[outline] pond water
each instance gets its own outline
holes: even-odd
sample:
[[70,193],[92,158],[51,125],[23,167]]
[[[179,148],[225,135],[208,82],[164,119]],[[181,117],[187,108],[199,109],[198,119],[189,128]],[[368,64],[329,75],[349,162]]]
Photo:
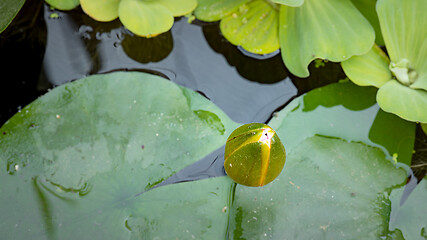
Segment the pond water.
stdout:
[[[189,25],[186,18],[178,18],[170,31],[155,38],[147,39],[135,36],[121,25],[119,20],[107,23],[100,23],[83,14],[81,9],[64,12],[51,10],[47,5],[28,1],[9,30],[4,33],[2,49],[11,61],[5,62],[5,69],[13,69],[15,81],[6,81],[2,91],[9,92],[0,111],[0,123],[2,124],[27,104],[54,87],[92,74],[123,70],[150,72],[164,77],[180,85],[197,91],[221,108],[233,120],[240,123],[267,122],[275,111],[279,110],[295,97],[312,89],[343,79],[345,75],[338,64],[328,62],[323,68],[316,68],[313,63],[309,66],[312,76],[303,80],[287,72],[279,52],[263,56],[257,56],[231,44],[221,35],[218,23],[204,23],[196,21]],[[182,175],[178,180],[173,178],[168,181],[181,181],[185,179],[196,179],[205,176],[223,175],[222,165],[217,163],[211,167],[210,163],[215,159],[221,159],[223,150],[219,149],[205,158],[204,163],[186,170],[192,177]],[[37,15],[27,14],[33,9],[38,9]],[[33,27],[28,27],[28,23],[34,23]]]
[[[80,8],[68,12],[54,11],[40,1],[28,1],[12,24],[0,37],[0,47],[3,57],[2,70],[14,73],[7,81],[3,81],[2,105],[0,111],[0,126],[25,106],[51,89],[64,84],[93,74],[120,71],[137,71],[153,73],[166,78],[177,84],[197,91],[216,105],[228,115],[231,120],[240,124],[255,122],[265,123],[273,118],[274,113],[282,109],[295,98],[309,91],[346,78],[339,64],[328,62],[322,62],[320,68],[314,61],[309,67],[311,77],[303,79],[294,76],[287,71],[279,53],[263,56],[255,56],[229,43],[221,34],[218,23],[188,22],[186,18],[177,18],[173,27],[170,31],[154,38],[148,39],[137,37],[125,29],[118,20],[108,23],[98,23],[82,13]],[[160,184],[160,185],[226,175],[223,169],[224,145]],[[425,148],[425,136],[418,128],[416,148],[421,149]],[[402,198],[405,200],[417,183],[412,179]],[[41,181],[38,191],[42,192],[45,181],[33,179],[35,187]],[[374,116],[378,111],[378,106],[365,109]],[[340,120],[349,122],[352,110],[347,110],[349,115]],[[418,158],[425,158],[423,151],[419,151]],[[420,172],[417,178],[421,179],[426,172]],[[131,229],[126,219],[126,228]],[[351,197],[357,195],[351,192]]]

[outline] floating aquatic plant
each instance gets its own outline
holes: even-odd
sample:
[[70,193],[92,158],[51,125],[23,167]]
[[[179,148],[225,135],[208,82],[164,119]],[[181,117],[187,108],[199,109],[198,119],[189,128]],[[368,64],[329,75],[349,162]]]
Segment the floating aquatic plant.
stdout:
[[[80,0],[80,4],[84,12],[95,20],[105,22],[111,21],[119,18],[123,25],[136,35],[147,37],[155,36],[161,33],[168,31],[172,26],[174,22],[174,17],[182,16],[191,12],[197,7],[197,0],[184,0],[180,1],[168,0],[156,0],[158,1],[148,0]],[[74,8],[79,5],[79,0],[46,0],[50,5],[61,10],[69,10]]]
[[378,47],[374,46],[368,53],[360,56],[355,56],[344,62],[342,62],[342,66],[345,72],[352,81],[361,86],[374,86],[379,88],[376,98],[380,107],[384,110],[395,114],[407,120],[426,123],[427,118],[427,16],[425,13],[427,10],[427,0],[402,1],[394,0],[379,0],[376,6],[382,33],[388,54],[388,56]]
[[[300,77],[310,76],[307,67],[312,60],[319,58],[339,62],[346,60],[352,56],[367,53],[375,41],[375,32],[371,25],[350,0],[307,1],[297,0],[277,0],[273,1],[263,0],[240,0],[224,1],[200,0],[195,12],[196,17],[201,20],[210,22],[215,21],[220,21],[221,33],[233,44],[242,46],[247,51],[259,54],[267,54],[275,51],[280,48],[284,62],[289,71]],[[360,9],[366,9],[362,3]]]

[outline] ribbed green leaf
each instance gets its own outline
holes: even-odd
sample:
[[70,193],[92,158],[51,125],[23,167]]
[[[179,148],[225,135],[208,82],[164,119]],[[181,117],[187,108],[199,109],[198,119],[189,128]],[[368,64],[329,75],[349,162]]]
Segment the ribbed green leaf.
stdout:
[[372,27],[369,23],[351,2],[350,0],[308,0],[300,7],[290,7],[281,5],[280,16],[279,35],[282,57],[289,71],[300,77],[307,77],[309,74],[307,67],[311,61],[317,58],[325,59],[335,62],[340,62],[348,59],[354,55],[359,55],[367,53],[373,46],[375,38],[375,34]]
[[377,10],[383,36],[391,62],[391,68],[400,82],[414,89],[423,89],[427,92],[427,13],[427,0],[413,0],[409,1],[393,0],[378,0],[377,5]]
[[380,46],[384,46],[384,41],[382,35],[378,18],[376,11],[376,8],[375,8],[377,0],[352,0],[352,2],[364,16],[370,23],[374,29],[375,31],[376,38],[375,40],[376,44]]
[[411,121],[427,123],[427,91],[422,90],[418,89],[412,89],[402,84],[396,80],[389,81],[380,88],[377,95],[377,101],[380,107],[385,111],[393,113],[399,116],[404,119]]
[[358,85],[363,86],[374,86],[378,88],[380,87],[392,78],[391,70],[390,72],[389,67],[390,62],[388,58],[385,54],[379,47],[375,45],[367,54],[362,55],[358,56],[354,56],[347,60],[341,63],[342,67],[348,78]]
[[221,20],[220,28],[225,38],[233,44],[242,46],[247,51],[258,54],[266,54],[271,53],[279,49],[278,28],[278,11],[264,0],[256,0],[242,5],[235,11]]
[[273,2],[279,4],[281,4],[293,7],[298,7],[302,5],[303,3],[304,5],[304,0],[270,0]]

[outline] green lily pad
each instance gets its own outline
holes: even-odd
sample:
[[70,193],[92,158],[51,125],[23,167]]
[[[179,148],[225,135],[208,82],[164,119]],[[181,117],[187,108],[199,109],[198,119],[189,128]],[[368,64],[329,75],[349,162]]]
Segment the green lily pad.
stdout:
[[241,46],[247,51],[258,54],[266,54],[271,53],[279,49],[278,30],[278,11],[270,4],[263,0],[256,0],[242,5],[238,9],[222,19],[220,25],[221,31],[226,39],[235,45]]
[[377,95],[377,100],[380,107],[385,111],[393,113],[407,120],[417,122],[427,123],[427,91],[422,90],[418,89],[412,89],[402,84],[396,80],[389,81],[380,88]]
[[268,124],[278,133],[286,149],[291,149],[304,139],[317,134],[340,138],[349,141],[362,142],[369,145],[381,148],[388,154],[387,158],[392,159],[392,156],[397,154],[397,160],[410,166],[414,144],[416,124],[404,120],[392,114],[383,112],[375,103],[376,89],[372,87],[360,87],[348,81],[343,82],[332,84],[316,89],[289,103],[286,108],[277,113]]
[[111,21],[117,18],[118,14],[119,4],[121,0],[80,0],[80,3],[82,8],[84,12],[92,18],[98,21],[106,22]]
[[240,6],[250,0],[198,0],[198,5],[194,13],[197,18],[203,21],[210,22],[218,21],[235,11],[237,11]]
[[358,85],[363,86],[374,86],[379,88],[391,79],[392,77],[389,67],[390,62],[388,58],[385,54],[379,47],[375,45],[368,53],[360,56],[354,56],[347,60],[341,63],[342,67],[348,78]]
[[389,56],[391,61],[390,68],[394,73],[399,82],[414,89],[422,89],[427,91],[427,28],[425,27],[427,23],[427,14],[426,16],[427,6],[425,0],[402,1],[396,0],[388,0],[390,1],[379,0],[377,3],[377,10],[382,32]]
[[405,186],[400,188],[392,191],[390,196],[391,202],[391,206],[390,225],[389,229],[393,231],[396,230],[401,231],[405,239],[427,239],[427,217],[426,210],[427,208],[425,202],[427,198],[427,178],[424,178],[415,188],[410,194],[402,206],[401,198],[404,193]]
[[80,5],[80,0],[45,0],[47,3],[56,9],[63,10],[70,10],[75,8]]
[[304,5],[304,0],[272,0],[270,1],[274,3],[286,5],[292,7],[298,7],[302,5],[303,3]]
[[[227,137],[237,125],[208,100],[195,92],[176,85],[162,78],[149,74],[133,72],[118,72],[92,76],[57,87],[22,110],[3,125],[0,130],[0,206],[2,214],[0,218],[0,230],[5,238],[12,239],[79,238],[120,239],[134,234],[137,239],[147,236],[163,235],[181,230],[183,236],[188,233],[198,236],[209,236],[218,230],[220,223],[226,225],[221,211],[227,204],[231,183],[228,178],[179,186],[175,191],[171,188],[158,189],[137,195],[167,178],[179,170],[223,145]],[[169,212],[172,216],[175,208],[183,223],[173,222],[173,227],[182,226],[183,228],[170,231],[172,218],[163,218],[161,214]],[[208,190],[191,195],[187,193],[197,188]],[[210,211],[218,211],[219,215],[209,221]],[[182,193],[171,198],[169,194],[176,191]],[[182,212],[188,212],[187,217],[183,218]],[[211,204],[221,207],[211,209]],[[175,197],[182,200],[175,202]],[[195,216],[204,218],[191,219]],[[201,200],[197,194],[204,196]]]
[[0,33],[3,32],[12,21],[24,4],[26,0],[5,0],[0,2]]
[[367,146],[360,143],[354,143],[332,138],[313,136],[302,141],[290,151],[284,170],[277,180],[259,189],[237,186],[230,219],[230,239],[279,239],[285,236],[294,239],[376,239],[388,233],[388,221],[390,209],[388,189],[405,182],[406,178],[406,171],[397,168],[390,162],[385,159],[385,155],[380,149]]
[[351,2],[350,0],[331,0],[329,1],[307,1],[300,7],[292,7],[281,5],[280,14],[279,35],[282,57],[286,66],[290,72],[299,77],[307,77],[309,74],[307,67],[311,61],[317,58],[325,59],[335,62],[340,62],[348,59],[354,55],[359,55],[367,53],[373,46],[375,38],[375,34],[371,25]]

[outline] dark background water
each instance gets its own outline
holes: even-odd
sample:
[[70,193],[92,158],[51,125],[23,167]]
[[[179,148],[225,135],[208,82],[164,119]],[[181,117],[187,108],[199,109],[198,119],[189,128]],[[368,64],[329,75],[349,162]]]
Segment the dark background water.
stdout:
[[80,8],[68,12],[53,11],[41,1],[28,0],[14,21],[0,36],[0,46],[2,58],[1,67],[3,74],[0,117],[0,125],[26,105],[51,88],[92,74],[120,70],[137,70],[153,72],[166,77],[178,84],[196,90],[208,98],[222,109],[235,121],[243,123],[252,122],[265,122],[275,110],[282,107],[295,96],[314,88],[345,78],[339,64],[327,63],[325,67],[317,68],[310,66],[312,77],[305,79],[300,79],[288,73],[281,59],[280,53],[260,59],[248,56],[223,38],[219,30],[218,23],[204,23],[196,21],[189,24],[186,18],[177,18],[171,31],[150,39],[134,36],[122,26],[119,20],[107,23],[96,22],[82,12]]

